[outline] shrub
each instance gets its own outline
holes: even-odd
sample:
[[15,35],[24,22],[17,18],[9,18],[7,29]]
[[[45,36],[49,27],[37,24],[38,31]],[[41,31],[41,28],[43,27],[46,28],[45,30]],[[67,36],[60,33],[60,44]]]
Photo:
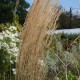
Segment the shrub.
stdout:
[[[49,70],[48,75],[48,79],[53,80],[53,79],[55,80],[59,79],[57,80],[77,80],[79,76],[80,72],[79,73],[80,69],[80,36],[78,35],[69,35],[65,34],[67,35],[63,34],[56,34],[58,35],[54,35],[52,38],[52,41],[49,49],[46,49],[46,57],[48,61]],[[61,36],[64,35],[65,35],[66,38],[62,39]],[[70,39],[72,42],[71,44],[67,42],[69,42]],[[74,36],[74,38],[72,37],[70,36]],[[66,48],[64,46],[65,44]],[[52,79],[51,77],[52,74]]]
[[[11,78],[9,77],[14,77],[14,74],[12,73],[16,73],[13,71],[15,71],[15,67],[16,57],[17,56],[19,52],[19,48],[18,47],[20,43],[19,36],[19,34],[16,27],[14,26],[12,26],[8,27],[10,26],[6,27],[6,29],[5,29],[1,32],[0,33],[0,65],[1,63],[0,68],[0,79],[2,80],[5,76],[6,80],[8,79],[8,80]],[[13,76],[10,76],[11,75]]]

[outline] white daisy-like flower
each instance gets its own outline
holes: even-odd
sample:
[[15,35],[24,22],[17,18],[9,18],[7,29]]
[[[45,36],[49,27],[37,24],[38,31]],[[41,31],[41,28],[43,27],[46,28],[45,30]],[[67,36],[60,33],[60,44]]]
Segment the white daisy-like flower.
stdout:
[[16,42],[15,38],[11,38],[11,40],[12,42]]
[[16,75],[16,69],[13,68],[12,70],[14,75],[15,73]]
[[15,53],[19,52],[19,48],[17,47],[15,47],[9,50],[14,53]]
[[16,43],[12,42],[10,42],[10,46],[12,47],[16,47]]
[[13,35],[16,37],[18,37],[18,32],[17,32]]
[[12,65],[14,63],[11,59],[10,62]]
[[5,30],[6,35],[7,34],[11,34],[12,33],[8,30]]
[[3,35],[4,34],[0,33],[0,40],[3,40]]
[[21,40],[17,38],[15,38],[16,43],[17,42],[21,42]]
[[10,26],[10,28],[9,28],[11,31],[16,30],[18,29],[14,26]]
[[8,34],[4,31],[2,32],[4,39],[6,37],[10,37],[9,34]]
[[1,44],[2,47],[9,49],[9,48],[8,44],[4,42],[4,43]]

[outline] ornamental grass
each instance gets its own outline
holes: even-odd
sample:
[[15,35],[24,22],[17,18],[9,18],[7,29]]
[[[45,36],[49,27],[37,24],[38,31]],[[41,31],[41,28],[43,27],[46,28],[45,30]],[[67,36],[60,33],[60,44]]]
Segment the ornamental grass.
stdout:
[[58,6],[58,0],[34,0],[33,5],[31,7],[27,17],[26,18],[23,29],[22,29],[21,33],[21,37],[22,41],[20,49],[20,53],[18,57],[17,67],[17,71],[16,80],[46,80],[47,72],[48,74],[48,62],[46,58],[45,57],[46,53],[45,55],[46,48],[49,48],[49,46],[52,40],[52,37],[47,35],[48,34],[46,34],[48,30],[55,29],[57,25],[56,22],[58,19],[61,12],[62,12]]

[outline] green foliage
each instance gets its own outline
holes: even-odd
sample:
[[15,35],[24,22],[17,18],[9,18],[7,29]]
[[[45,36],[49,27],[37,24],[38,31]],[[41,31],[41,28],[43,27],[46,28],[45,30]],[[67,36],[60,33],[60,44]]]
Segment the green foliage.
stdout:
[[60,16],[58,21],[59,25],[57,29],[69,29],[76,28],[80,28],[80,23],[79,25],[80,21],[80,15],[78,14],[73,14],[71,8],[70,11],[66,11],[62,12],[62,14]]
[[8,23],[2,24],[4,23],[0,24],[0,32],[4,31],[9,28],[9,27],[13,25],[16,26],[16,27],[19,33],[22,28],[22,24],[21,26],[16,18],[12,23]]
[[[52,42],[49,49],[46,50],[46,57],[48,61],[49,69],[51,69],[52,73],[50,71],[50,74],[48,74],[48,78],[51,80],[54,80],[52,79],[57,80],[78,80],[80,72],[80,47],[79,49],[80,43],[80,38],[76,39],[79,35],[69,34],[71,35],[67,34],[57,34],[53,36]],[[51,77],[51,75],[55,76],[51,79],[50,75]],[[70,43],[70,39],[71,41],[73,43]],[[74,41],[75,39],[75,43]]]
[[[68,73],[68,75],[67,79],[70,80],[78,80],[77,76],[75,75],[70,71],[68,71],[67,75]],[[66,76],[64,75],[59,79],[61,80],[65,80],[66,78]]]
[[[3,23],[12,23],[13,22],[14,14],[13,14],[15,6],[16,6],[16,0],[0,0],[0,24]],[[26,15],[28,12],[26,9],[30,7],[29,3],[28,3],[24,0],[20,0],[19,3],[18,7],[16,11],[16,13],[19,17],[19,23],[22,24],[24,23]]]

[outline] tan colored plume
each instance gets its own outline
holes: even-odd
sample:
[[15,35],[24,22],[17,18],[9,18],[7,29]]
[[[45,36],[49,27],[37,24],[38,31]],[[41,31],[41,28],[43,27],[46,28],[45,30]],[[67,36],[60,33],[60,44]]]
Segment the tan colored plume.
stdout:
[[24,28],[23,28],[21,36],[22,36],[22,41],[23,41],[21,45],[20,53],[18,59],[17,67],[17,71],[16,80],[45,80],[48,70],[48,66],[47,61],[45,57],[46,53],[45,55],[45,49],[50,46],[49,45],[51,41],[52,40],[48,40],[48,36],[46,34],[47,31],[53,29],[55,29],[56,25],[56,22],[61,12],[61,11],[58,6],[58,0],[34,0],[33,4],[29,12],[24,25]]

